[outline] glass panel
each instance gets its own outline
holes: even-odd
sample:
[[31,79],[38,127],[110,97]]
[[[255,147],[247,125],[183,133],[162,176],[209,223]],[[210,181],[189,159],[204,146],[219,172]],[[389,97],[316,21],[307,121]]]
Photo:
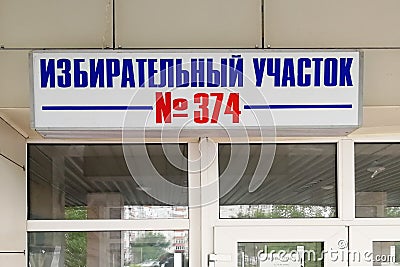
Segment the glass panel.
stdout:
[[242,242],[238,244],[238,267],[254,267],[252,266],[261,267],[285,266],[294,267],[321,267],[323,266],[324,250],[322,242]]
[[391,242],[393,241],[388,242],[374,241],[373,244],[373,266],[399,266],[400,264],[400,242]]
[[34,267],[118,267],[124,266],[135,267],[188,267],[188,231],[184,230],[177,230],[175,231],[135,231],[91,232],[34,232],[28,233],[29,247],[29,266]]
[[355,145],[355,172],[356,194],[356,217],[361,218],[384,217],[400,217],[400,144],[382,143],[365,143]]
[[[265,164],[260,162],[261,144],[219,144],[219,152],[220,196],[220,218],[314,218],[337,217],[336,168],[336,144],[276,144],[276,152],[269,173],[256,173],[257,164]],[[263,181],[255,191],[250,192],[249,188],[252,180]],[[232,190],[226,193],[220,189],[232,183]],[[249,153],[244,152],[248,147]],[[229,168],[229,172],[224,172]]]
[[[149,144],[145,145],[75,144],[57,145],[29,144],[28,150],[29,208],[29,219],[33,220],[58,219],[142,219],[175,218],[188,218],[187,171],[187,144]],[[164,186],[158,179],[173,185],[175,192]],[[129,148],[129,157],[124,153]]]

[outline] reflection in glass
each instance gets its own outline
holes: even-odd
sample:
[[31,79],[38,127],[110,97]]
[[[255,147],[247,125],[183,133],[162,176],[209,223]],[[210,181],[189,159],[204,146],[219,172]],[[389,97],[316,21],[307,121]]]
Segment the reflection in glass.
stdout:
[[320,267],[324,266],[323,259],[323,242],[240,242],[238,245],[238,267],[259,267],[282,266],[291,266],[314,267]]
[[188,231],[184,230],[177,230],[175,231],[145,231],[81,232],[33,232],[28,234],[29,244],[29,266],[34,267],[112,267],[119,267],[123,266],[136,267],[188,267]]
[[[250,193],[249,186],[255,175],[258,162],[260,155],[260,144],[219,144],[219,152],[220,196],[220,218],[247,218],[251,219],[274,218],[320,218],[337,217],[336,172],[336,144],[276,144],[276,151],[270,173],[262,173],[263,177],[256,178],[264,181],[256,191]],[[228,184],[238,180],[237,184],[227,193],[223,195],[221,191],[221,184]],[[236,148],[249,146],[249,153],[247,158],[245,153],[240,153],[241,149]],[[245,168],[239,169],[239,163],[232,166],[232,162],[241,162],[245,164]],[[231,175],[224,174],[226,168],[236,168],[235,172],[230,170]],[[239,153],[232,153],[233,146]]]
[[[149,179],[149,187],[139,186],[126,165],[122,144],[79,144],[75,145],[65,144],[29,144],[28,149],[29,208],[29,220],[39,219],[43,220],[50,219],[143,219],[178,218],[188,218],[187,174],[187,145],[181,144],[166,144],[128,145],[134,156],[137,149],[137,155],[129,160],[134,162],[148,156],[151,161],[151,166],[140,166],[140,175]],[[182,188],[178,194],[173,194],[154,181],[152,184],[154,171],[170,182]],[[162,195],[162,199],[167,199],[168,203],[163,202],[152,197],[152,191]],[[164,149],[171,147],[175,149],[169,149],[169,155],[164,154]],[[180,161],[179,167],[170,160]]]
[[388,241],[384,242],[378,241],[374,241],[373,244],[373,259],[371,259],[373,262],[373,266],[398,266],[400,263],[400,242],[396,242]]
[[400,217],[400,144],[388,143],[364,143],[355,145],[355,167],[356,201],[356,217],[362,218],[385,217]]
[[220,206],[220,217],[223,218],[251,219],[257,219],[280,218],[320,218],[335,217],[335,213],[336,211],[334,207],[327,206],[327,207],[322,206],[310,205],[232,205],[228,206]]

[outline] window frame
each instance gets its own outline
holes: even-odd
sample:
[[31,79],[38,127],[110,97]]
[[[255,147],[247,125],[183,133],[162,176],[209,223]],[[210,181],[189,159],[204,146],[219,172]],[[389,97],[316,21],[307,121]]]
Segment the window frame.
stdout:
[[[189,248],[188,252],[189,258],[189,266],[198,266],[200,246],[195,240],[199,240],[200,233],[191,229],[191,226],[199,215],[200,210],[188,208],[189,213],[188,218],[182,219],[100,219],[74,220],[29,220],[28,208],[26,214],[26,227],[27,235],[31,232],[96,232],[119,231],[163,231],[186,230],[189,232]],[[198,167],[192,164],[189,164],[191,160],[199,157],[199,153],[198,142],[182,141],[180,142],[167,142],[173,144],[184,144],[188,146],[188,188],[195,187],[200,183],[200,173],[192,171],[192,169]],[[28,140],[26,144],[26,165],[28,162],[28,146],[32,144],[54,145],[61,144],[99,144],[103,145],[112,144],[123,144],[119,141],[64,140]],[[26,171],[26,190],[25,194],[27,206],[29,202],[29,188],[28,171]],[[25,255],[27,264],[29,263],[29,250],[28,239],[26,239],[26,251]],[[197,201],[196,197],[188,194],[188,206]],[[161,141],[150,141],[145,144],[161,144]],[[143,142],[129,142],[129,144],[143,144]]]

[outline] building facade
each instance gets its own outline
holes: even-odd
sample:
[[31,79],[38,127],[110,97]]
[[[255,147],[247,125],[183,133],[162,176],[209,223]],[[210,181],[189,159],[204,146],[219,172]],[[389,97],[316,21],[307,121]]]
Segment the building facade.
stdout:
[[[370,0],[335,1],[307,0],[298,1],[276,0],[160,1],[120,0],[54,1],[46,0],[25,2],[12,0],[0,0],[0,201],[0,266],[113,266],[279,266],[274,264],[293,264],[289,266],[394,266],[400,262],[400,119],[400,67],[399,2],[395,0],[374,1]],[[302,52],[325,51],[358,51],[362,56],[360,72],[362,121],[360,127],[349,132],[313,129],[284,132],[264,142],[258,137],[231,139],[223,135],[191,136],[176,138],[147,137],[144,141],[147,154],[157,171],[167,180],[179,186],[180,191],[171,190],[161,184],[144,185],[132,178],[131,170],[124,159],[126,146],[131,147],[140,164],[142,143],[135,139],[126,144],[121,137],[98,131],[79,136],[67,133],[44,135],[32,129],[32,104],[31,61],[29,54],[33,51],[79,51],[100,52],[144,51],[148,50],[166,52],[203,50],[264,52],[269,50]],[[249,190],[258,163],[268,165],[260,155],[264,146],[274,151],[269,173],[255,190]],[[238,180],[232,183],[222,178],[229,165],[226,159],[235,159],[237,163],[231,171]],[[140,177],[152,176],[139,164],[135,169]],[[315,253],[316,257],[307,259],[303,250]],[[272,255],[272,251],[285,251],[285,256]],[[286,259],[295,250],[295,258]]]

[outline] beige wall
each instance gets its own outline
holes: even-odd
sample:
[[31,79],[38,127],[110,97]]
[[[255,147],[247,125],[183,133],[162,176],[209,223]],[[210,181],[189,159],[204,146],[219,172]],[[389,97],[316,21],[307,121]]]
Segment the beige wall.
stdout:
[[261,47],[262,18],[261,13],[261,4],[260,0],[176,0],[118,0],[116,7],[116,45],[125,48],[247,48]]
[[[0,226],[0,252],[17,251],[24,251],[26,248],[26,197],[26,183],[25,172],[21,168],[0,156],[0,179],[1,183],[0,192],[0,211],[1,215]],[[25,139],[9,126],[4,121],[0,120],[0,153],[20,164],[25,166]],[[0,254],[0,266],[18,266],[14,263],[19,262],[23,263],[26,257],[22,254]],[[8,262],[11,264],[4,264]]]
[[355,48],[400,47],[400,36],[397,29],[400,27],[400,18],[398,15],[400,4],[399,0],[381,0],[378,2],[374,0],[303,0],[299,1],[287,0],[265,0],[265,44],[275,48]]
[[400,54],[400,49],[369,49],[365,51],[364,70],[364,87],[363,98],[365,106],[396,106],[400,105]]
[[112,34],[112,13],[111,0],[70,0],[66,1],[58,0],[37,0],[33,1],[21,0],[2,0],[0,3],[0,44],[8,48],[101,48],[111,46]]
[[29,74],[29,60],[28,56],[29,52],[28,50],[0,50],[0,108],[14,108],[29,107],[30,103]]

